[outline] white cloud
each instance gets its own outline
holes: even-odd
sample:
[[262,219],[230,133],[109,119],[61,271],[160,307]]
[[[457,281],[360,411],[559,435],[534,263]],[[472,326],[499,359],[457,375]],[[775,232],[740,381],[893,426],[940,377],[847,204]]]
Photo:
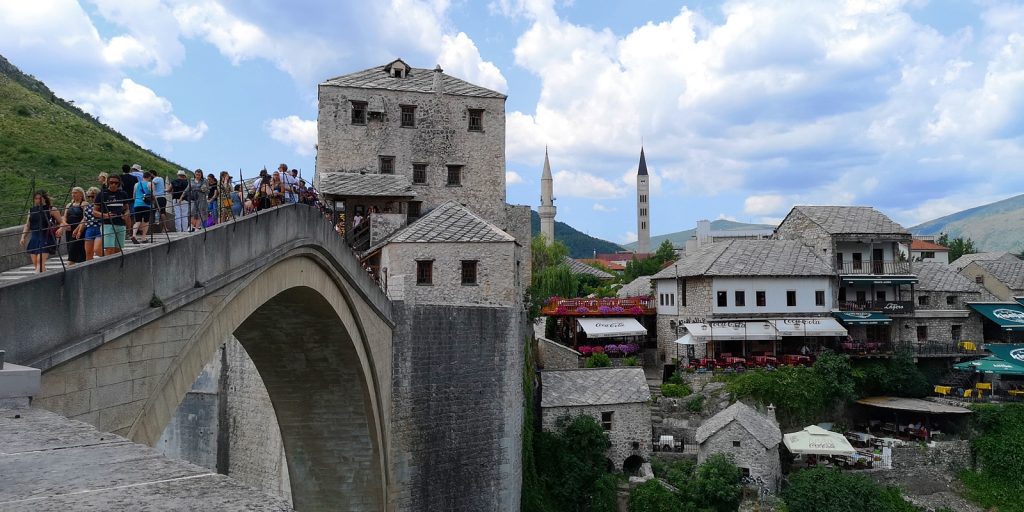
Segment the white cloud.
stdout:
[[601,203],[595,203],[591,206],[593,210],[599,212],[609,213],[617,211],[617,208],[607,206]]
[[774,194],[767,194],[763,195],[753,195],[746,198],[744,202],[744,213],[748,215],[766,215],[779,213],[789,208],[794,202],[795,198]]
[[520,174],[514,171],[506,171],[506,184],[511,185],[524,183],[524,181]]
[[638,237],[636,232],[629,231],[619,236],[620,243],[626,244],[630,243],[637,242]]
[[112,65],[122,67],[147,67],[156,74],[167,74],[184,60],[185,49],[179,38],[179,26],[168,6],[160,0],[88,0],[97,7],[97,12],[106,20],[128,31],[128,34],[112,37],[103,54]]
[[559,197],[576,197],[596,199],[604,199],[622,197],[625,192],[623,188],[607,180],[585,172],[563,170],[553,173],[553,187]]
[[297,154],[306,156],[314,154],[317,141],[317,120],[304,120],[295,115],[291,115],[283,118],[271,119],[265,124],[265,128],[271,138],[283,144],[291,146]]
[[503,93],[507,91],[507,81],[494,63],[482,60],[478,49],[473,41],[462,31],[454,36],[446,35],[441,38],[441,52],[437,59],[445,72],[484,87]]
[[737,218],[735,216],[724,214],[726,213],[720,213],[718,217],[717,216],[717,220],[726,220],[730,221],[737,222]]
[[80,107],[116,129],[143,146],[154,143],[158,140],[163,142],[182,141],[196,141],[202,138],[209,126],[202,120],[193,125],[185,123],[175,116],[170,101],[157,95],[153,90],[130,79],[124,78],[118,87],[104,84],[94,91],[84,91],[76,95],[83,99],[78,103]]

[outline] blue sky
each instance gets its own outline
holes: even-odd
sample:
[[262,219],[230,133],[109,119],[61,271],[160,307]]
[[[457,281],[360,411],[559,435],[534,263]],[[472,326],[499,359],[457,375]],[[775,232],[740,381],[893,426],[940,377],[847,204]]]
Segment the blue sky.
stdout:
[[550,146],[559,219],[596,236],[623,243],[635,238],[633,176],[642,139],[653,177],[652,222],[654,234],[688,229],[701,217],[775,223],[794,204],[871,204],[907,226],[1024,191],[1024,4],[998,1],[859,0],[805,3],[786,1],[707,1],[393,0],[374,2],[235,0],[40,0],[0,3],[0,54],[137,142],[187,167],[252,174],[283,162],[313,174],[317,84],[326,78],[383,64],[399,56],[418,68],[440,63],[448,73],[507,93],[508,202],[537,206],[544,146]]

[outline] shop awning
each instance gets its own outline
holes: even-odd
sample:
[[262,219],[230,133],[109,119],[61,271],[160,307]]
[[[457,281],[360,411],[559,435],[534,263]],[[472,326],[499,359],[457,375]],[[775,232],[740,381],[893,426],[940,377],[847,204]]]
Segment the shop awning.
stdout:
[[703,345],[707,343],[711,340],[708,338],[698,338],[688,333],[673,342],[680,345]]
[[934,414],[968,414],[972,412],[971,410],[961,407],[921,399],[884,396],[878,396],[874,397],[868,397],[857,400],[858,404],[875,407],[898,410],[918,412]]
[[795,454],[832,455],[852,455],[857,452],[843,435],[823,429],[815,425],[807,427],[799,432],[784,434],[784,444],[791,453]]
[[1024,331],[1024,305],[1014,302],[1008,302],[1006,303],[969,303],[968,305],[990,320],[998,325],[1005,331]]
[[988,356],[980,359],[954,364],[953,368],[958,370],[1000,375],[1024,376],[1024,367],[1014,364],[1009,363],[995,356]]
[[586,332],[588,338],[602,338],[632,336],[642,336],[647,334],[647,330],[634,318],[625,317],[621,318],[615,317],[610,318],[578,318],[579,326]]
[[1024,344],[1003,344],[999,343],[993,344],[986,343],[983,347],[1007,363],[1016,365],[1024,369]]
[[714,321],[706,323],[687,323],[683,324],[689,334],[701,342],[712,341],[744,340],[759,341],[767,341],[780,339],[777,331],[773,325],[766,321]]
[[801,336],[846,336],[849,332],[833,318],[825,317],[816,317],[814,318],[792,318],[771,320],[782,337]]
[[848,284],[852,285],[859,284],[892,285],[914,284],[918,283],[918,278],[913,276],[856,275],[858,276],[842,276],[841,280],[843,284]]
[[834,312],[833,315],[839,320],[848,325],[887,325],[891,323],[891,318],[881,313],[873,312]]

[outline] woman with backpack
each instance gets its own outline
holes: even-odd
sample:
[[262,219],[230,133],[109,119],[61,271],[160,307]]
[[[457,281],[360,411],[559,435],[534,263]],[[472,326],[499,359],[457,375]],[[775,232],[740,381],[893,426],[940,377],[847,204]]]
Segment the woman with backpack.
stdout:
[[46,271],[45,265],[49,255],[56,251],[57,241],[67,225],[57,209],[52,206],[51,201],[45,190],[38,190],[33,196],[33,203],[23,228],[20,244],[25,247],[30,255],[35,272],[41,273]]
[[135,244],[140,244],[139,239],[135,236],[141,233],[142,243],[149,243],[151,240],[147,237],[149,226],[152,220],[153,211],[156,203],[153,182],[154,175],[149,171],[143,172],[143,179],[136,183],[133,196],[134,197],[133,210],[134,208],[133,218],[134,222],[130,239]]
[[83,234],[81,227],[84,226],[85,214],[85,209],[91,207],[86,202],[86,195],[84,190],[80,187],[73,187],[71,192],[72,200],[65,207],[63,215],[66,223],[69,227],[66,233],[66,244],[69,264],[73,264],[86,261],[86,252],[85,241],[82,236]]

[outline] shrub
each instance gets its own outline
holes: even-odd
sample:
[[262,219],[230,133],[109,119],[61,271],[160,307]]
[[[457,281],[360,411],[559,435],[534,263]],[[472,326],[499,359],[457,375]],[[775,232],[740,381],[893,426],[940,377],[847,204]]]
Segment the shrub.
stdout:
[[665,383],[661,385],[661,392],[663,396],[673,398],[684,397],[692,394],[692,390],[687,384],[681,384]]
[[725,454],[714,454],[696,469],[693,487],[698,503],[708,504],[715,510],[722,512],[734,511],[738,509],[742,495],[742,472]]
[[599,345],[594,345],[592,351],[595,354],[601,353],[604,353],[605,351],[604,347]]
[[586,359],[586,368],[592,368],[611,367],[611,360],[608,355],[601,353],[595,353]]
[[844,512],[852,510],[867,510],[879,512],[916,512],[916,508],[902,498],[898,489],[879,485],[866,476],[852,473],[846,473],[830,468],[817,468],[800,471],[790,475],[788,486],[782,494],[789,512]]
[[582,511],[588,508],[597,483],[605,473],[605,452],[610,444],[600,424],[590,416],[581,415],[574,417],[564,417],[559,420],[556,432],[536,432],[534,456],[538,475],[551,510],[566,511]]
[[628,503],[629,512],[684,512],[683,504],[678,495],[674,494],[662,485],[656,480],[652,479],[638,486],[630,492]]
[[623,364],[626,366],[641,366],[639,359],[635,356],[630,356],[623,359]]
[[1001,512],[1024,512],[1024,480],[1020,477],[1024,472],[1024,404],[1004,404],[1000,406],[982,405],[975,406],[975,426],[980,433],[970,443],[981,471],[963,471],[960,476],[967,489],[967,497],[988,508],[996,508]]
[[594,491],[591,497],[589,512],[618,512],[618,480],[616,476],[610,473],[606,473],[595,482],[594,487]]
[[626,344],[620,345],[620,349],[624,355],[634,354],[639,351],[639,345],[634,343],[630,343]]
[[678,373],[673,373],[669,378],[667,382],[671,384],[675,384],[680,385],[684,384],[684,382],[680,374]]
[[585,356],[589,356],[592,352],[593,351],[593,347],[588,345],[583,345],[585,346],[580,346],[577,348],[578,352]]
[[704,406],[705,400],[705,396],[699,395],[688,401],[686,406],[687,410],[691,412],[698,413],[702,411]]
[[604,347],[605,353],[610,354],[619,354],[621,353],[621,349],[620,345],[613,344],[609,344]]

